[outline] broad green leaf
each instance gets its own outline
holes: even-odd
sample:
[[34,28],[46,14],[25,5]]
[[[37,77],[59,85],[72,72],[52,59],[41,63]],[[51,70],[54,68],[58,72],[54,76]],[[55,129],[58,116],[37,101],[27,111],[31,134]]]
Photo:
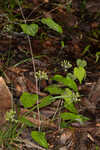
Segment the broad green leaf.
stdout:
[[67,112],[69,113],[67,113],[66,111],[65,113],[61,113],[60,117],[64,120],[78,121],[79,122],[82,124],[83,122],[89,120],[88,118],[81,115],[76,114],[72,113]]
[[79,81],[81,85],[82,81],[86,76],[86,72],[84,68],[82,67],[75,67],[74,70],[74,74],[75,76]]
[[66,103],[65,101],[64,106],[64,107],[68,110],[73,113],[78,113],[76,108],[75,107],[73,103]]
[[59,85],[54,84],[52,85],[51,85],[45,88],[45,91],[47,91],[51,94],[55,94],[55,95],[64,93],[64,90],[61,88],[57,86]]
[[19,122],[20,120],[22,124],[23,123],[29,127],[34,127],[34,124],[25,117],[23,116],[22,115],[19,119]]
[[44,25],[45,24],[50,28],[62,34],[63,32],[62,27],[50,18],[42,18],[41,21]]
[[42,108],[49,105],[57,99],[53,99],[53,97],[51,96],[47,96],[42,99],[41,100],[40,104],[38,105],[40,109],[41,108]]
[[38,25],[36,24],[29,24],[31,25],[25,24],[20,24],[21,27],[24,33],[31,36],[35,36],[38,31]]
[[65,78],[63,76],[59,75],[56,75],[51,79],[62,83],[66,86],[67,86],[75,91],[78,91],[77,85],[76,85],[75,81],[68,76]]
[[22,104],[25,108],[34,106],[34,103],[35,105],[38,99],[38,95],[36,94],[32,94],[25,92],[21,95],[20,100]]
[[48,149],[48,145],[47,141],[45,137],[45,133],[43,132],[36,131],[32,131],[31,134],[31,135],[35,142],[36,141],[40,146],[44,146],[43,147]]
[[70,89],[66,88],[65,91],[64,96],[66,95],[66,97],[64,97],[64,101],[65,99],[64,107],[70,111],[74,113],[77,113],[77,109],[75,107],[73,103],[74,101],[74,95],[72,91]]
[[73,79],[72,79],[68,76],[67,76],[64,81],[64,85],[65,85],[74,90],[74,91],[78,91],[77,85]]
[[64,83],[65,78],[63,76],[59,75],[54,75],[52,78],[52,80],[58,81],[59,82]]
[[85,60],[77,59],[77,61],[76,62],[78,67],[83,67],[83,68],[87,66],[87,62]]

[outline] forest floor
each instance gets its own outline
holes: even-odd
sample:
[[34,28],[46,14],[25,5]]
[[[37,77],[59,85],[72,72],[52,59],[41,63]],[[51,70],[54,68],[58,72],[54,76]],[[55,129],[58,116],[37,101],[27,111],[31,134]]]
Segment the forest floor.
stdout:
[[[35,0],[26,0],[25,2],[17,4],[13,4],[10,6],[10,2],[6,2],[2,3],[0,10],[0,76],[2,77],[2,81],[0,78],[0,120],[1,129],[3,130],[5,124],[7,124],[4,117],[6,113],[11,107],[11,99],[13,99],[13,105],[16,110],[17,116],[20,107],[20,113],[22,114],[28,111],[28,107],[24,109],[22,105],[19,101],[22,93],[26,92],[39,95],[39,99],[49,95],[44,89],[48,86],[57,83],[50,78],[56,75],[61,75],[65,77],[68,72],[72,72],[76,64],[77,59],[81,59],[87,61],[86,72],[86,77],[82,84],[79,84],[78,80],[76,81],[78,86],[78,90],[81,96],[80,98],[80,102],[76,103],[75,105],[79,113],[80,114],[89,118],[90,119],[82,124],[78,122],[72,122],[67,124],[66,120],[66,126],[61,126],[62,119],[58,116],[61,112],[65,112],[66,110],[63,106],[63,100],[60,98],[56,101],[51,104],[40,109],[35,109],[32,115],[35,114],[35,120],[33,116],[26,117],[36,126],[32,127],[26,127],[23,131],[18,137],[22,142],[15,142],[11,143],[5,144],[7,142],[2,142],[1,149],[7,150],[16,149],[30,150],[45,149],[33,141],[30,135],[32,130],[39,130],[45,132],[46,138],[49,146],[48,150],[100,150],[100,62],[99,58],[100,54],[100,0],[94,0],[84,1],[79,0],[67,1],[63,0],[60,2],[57,0],[45,0],[41,1]],[[39,25],[39,31],[34,37],[25,35],[20,28],[19,24],[25,23],[25,17],[26,19],[26,23],[30,24],[34,22]],[[63,31],[61,35],[55,31],[46,27],[46,26],[41,24],[38,19],[49,17],[62,27]],[[48,76],[48,80],[37,81],[34,76],[34,72],[38,72],[40,70],[46,72]],[[69,61],[72,65],[74,67],[66,71],[65,71],[61,64],[64,60]],[[7,146],[10,144],[15,147],[14,148]]]

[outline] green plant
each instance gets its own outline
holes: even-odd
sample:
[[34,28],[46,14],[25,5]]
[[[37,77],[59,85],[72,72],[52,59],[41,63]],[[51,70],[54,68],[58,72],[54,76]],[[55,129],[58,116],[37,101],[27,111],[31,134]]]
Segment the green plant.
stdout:
[[22,125],[20,129],[19,128],[20,123],[16,118],[16,112],[11,109],[10,111],[5,114],[5,119],[7,120],[6,125],[2,127],[2,131],[0,128],[0,145],[2,149],[3,147],[7,149],[8,150],[13,149],[18,150],[18,147],[16,147],[16,143],[18,143],[18,138],[20,134],[23,130],[23,129]]
[[[24,108],[31,108],[28,113],[28,114],[34,110],[38,108],[40,109],[49,105],[58,99],[63,99],[64,101],[64,107],[68,112],[61,113],[60,116],[62,120],[61,126],[64,127],[68,126],[66,125],[74,121],[80,122],[81,125],[83,122],[88,120],[88,118],[83,116],[79,114],[75,106],[75,102],[76,103],[80,101],[80,94],[79,94],[77,85],[75,81],[69,76],[64,77],[61,75],[54,75],[51,79],[51,80],[55,80],[57,83],[58,84],[54,84],[50,85],[44,89],[45,91],[49,92],[49,95],[43,98],[39,99],[38,95],[36,94],[30,94],[26,92],[24,92],[20,98],[20,100]],[[78,79],[81,84],[83,80],[86,75],[86,71],[84,74],[85,69],[84,68],[86,66],[86,62],[82,60],[77,60],[77,65],[79,66],[74,68],[74,72],[73,76],[75,76],[77,80]],[[37,131],[32,131],[31,134],[32,138],[38,143],[42,146],[46,148],[48,148],[48,145],[46,140],[45,135],[43,132]],[[20,116],[20,121],[21,121],[29,126],[33,125],[24,117],[26,116],[22,116],[21,118]],[[80,78],[79,75],[81,74],[82,74]],[[39,79],[42,79],[40,77],[39,75]],[[37,103],[37,99],[38,101],[38,106]],[[41,73],[38,74],[41,75]],[[41,141],[40,139],[41,136]],[[83,65],[84,67],[82,67]],[[80,62],[82,63],[79,63]]]
[[[57,85],[52,85],[46,88],[47,91],[52,95],[56,94],[60,94],[61,95],[60,98],[64,99],[64,107],[68,110],[71,112],[60,113],[62,114],[60,115],[63,120],[69,120],[70,122],[74,121],[78,121],[78,122],[82,123],[86,120],[88,120],[88,118],[78,114],[77,110],[74,105],[74,103],[75,103],[80,100],[80,94],[79,96],[77,85],[75,81],[68,75],[65,77],[64,77],[60,75],[56,75],[51,79],[61,83],[62,84],[67,87],[69,87],[64,89],[61,88]],[[82,67],[82,63],[83,61],[83,66],[86,66],[85,61],[80,60],[81,61],[80,66],[79,63],[77,63],[78,67],[76,67],[74,68],[74,72],[73,76],[75,76],[77,80],[78,79],[81,84],[83,82],[81,81],[85,78],[86,74],[84,67]],[[79,62],[79,60],[77,61],[78,62]],[[59,96],[58,97],[59,99]]]

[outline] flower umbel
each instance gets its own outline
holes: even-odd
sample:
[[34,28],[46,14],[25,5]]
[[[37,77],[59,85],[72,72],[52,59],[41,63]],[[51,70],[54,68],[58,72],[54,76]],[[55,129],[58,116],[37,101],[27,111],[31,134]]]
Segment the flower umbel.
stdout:
[[77,102],[80,101],[80,96],[78,92],[74,93],[73,91],[72,96],[72,100],[73,102]]
[[70,62],[66,60],[62,61],[61,62],[61,67],[64,68],[64,71],[68,71],[68,69],[72,67],[72,63],[71,65]]
[[44,79],[47,80],[48,80],[48,76],[46,72],[39,70],[39,71],[35,73],[35,78],[39,79],[40,80]]
[[16,122],[17,123],[19,121],[15,119],[16,111],[15,111],[11,109],[9,112],[6,112],[5,118],[7,121]]

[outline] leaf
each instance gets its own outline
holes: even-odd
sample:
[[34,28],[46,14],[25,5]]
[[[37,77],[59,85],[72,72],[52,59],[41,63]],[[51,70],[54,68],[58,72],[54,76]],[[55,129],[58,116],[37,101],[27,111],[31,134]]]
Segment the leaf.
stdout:
[[32,131],[31,134],[32,138],[41,146],[43,146],[43,147],[48,149],[48,144],[45,137],[45,133],[43,132],[36,131]]
[[53,97],[51,96],[47,96],[42,99],[41,100],[40,104],[38,105],[40,109],[41,108],[42,108],[49,105],[57,99],[53,99]]
[[74,113],[77,113],[77,109],[75,107],[73,103],[74,99],[73,101],[73,93],[70,89],[66,88],[65,91],[66,93],[65,92],[64,97],[65,95],[66,94],[66,98],[65,96],[64,98],[65,101],[64,106],[65,108]]
[[68,88],[66,88],[64,94],[65,95],[67,96],[65,98],[66,102],[73,102],[72,99],[72,95],[73,93],[71,92],[73,91]]
[[68,76],[67,76],[64,81],[64,85],[68,85],[67,86],[75,91],[78,91],[77,85],[73,79],[72,79]]
[[87,62],[85,60],[77,59],[77,63],[76,61],[78,67],[83,67],[83,68],[87,66]]
[[25,92],[21,95],[20,100],[22,104],[25,108],[34,106],[34,103],[35,105],[38,99],[38,95],[36,94],[32,94]]
[[82,67],[75,67],[74,70],[74,74],[75,76],[79,81],[81,85],[82,81],[86,76],[86,72],[84,68]]
[[77,85],[76,85],[75,81],[68,76],[65,78],[63,76],[59,75],[55,75],[52,79],[53,80],[55,80],[62,83],[75,91],[78,91]]
[[19,119],[19,121],[20,121],[29,127],[34,127],[33,123],[23,116],[22,115]]
[[73,113],[78,113],[76,108],[75,107],[73,103],[66,103],[65,101],[64,106],[64,107],[68,110]]
[[20,24],[21,27],[24,33],[31,36],[35,36],[38,31],[38,25],[36,24],[29,24],[31,25],[24,24]]
[[67,77],[68,75],[72,80],[76,80],[76,77],[71,73],[67,73]]
[[62,27],[50,18],[42,18],[41,21],[44,25],[45,24],[50,28],[62,34],[63,32]]
[[59,85],[54,84],[52,85],[51,85],[45,88],[45,91],[47,91],[51,94],[55,94],[55,95],[64,93],[64,90],[61,88],[57,86]]
[[79,122],[82,124],[83,122],[89,120],[88,118],[81,115],[76,114],[72,113],[67,112],[69,113],[64,112],[66,113],[61,113],[60,117],[64,120],[78,121]]
[[59,75],[54,75],[54,77],[50,78],[53,80],[64,83],[65,78],[63,76]]

